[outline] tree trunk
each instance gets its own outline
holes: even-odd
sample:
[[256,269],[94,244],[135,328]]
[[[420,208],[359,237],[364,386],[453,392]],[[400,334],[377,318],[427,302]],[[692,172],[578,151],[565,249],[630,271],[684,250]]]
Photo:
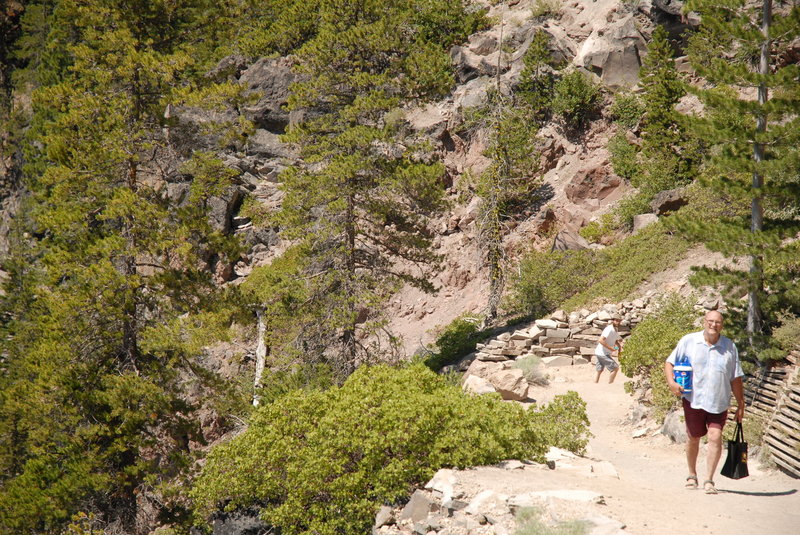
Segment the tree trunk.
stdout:
[[256,363],[254,381],[254,393],[252,402],[253,406],[258,406],[260,402],[260,398],[258,391],[262,384],[262,377],[265,367],[266,356],[267,350],[265,338],[266,326],[264,318],[264,309],[258,308],[256,312],[258,321],[257,335],[258,339],[255,353]]
[[[761,314],[760,299],[763,288],[763,269],[761,256],[754,251],[750,257],[749,263],[750,283],[748,304],[747,333],[751,349],[756,345],[756,339],[761,330]],[[763,179],[758,170],[754,170],[752,179],[751,232],[755,236],[763,230],[763,214],[762,197]],[[770,40],[769,33],[771,21],[772,0],[764,0],[762,15],[762,32],[764,39],[761,44],[759,74],[766,76],[770,71]],[[760,107],[760,114],[757,118],[756,135],[766,132],[767,122],[765,108],[768,98],[768,91],[766,83],[762,81],[759,85],[758,92],[758,100]],[[757,164],[764,160],[764,143],[754,142],[754,159]]]
[[342,353],[342,362],[338,364],[344,379],[355,371],[357,351],[356,340],[357,301],[355,297],[357,281],[356,262],[355,255],[356,243],[355,201],[351,193],[347,198],[346,227],[346,237],[345,282],[346,286],[345,290],[347,314],[346,324],[341,338],[343,346]]

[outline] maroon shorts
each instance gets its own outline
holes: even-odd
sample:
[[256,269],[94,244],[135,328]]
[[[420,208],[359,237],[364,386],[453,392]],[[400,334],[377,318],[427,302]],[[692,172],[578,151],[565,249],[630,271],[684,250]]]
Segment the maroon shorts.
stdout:
[[699,438],[705,436],[709,428],[717,428],[721,430],[726,423],[728,411],[716,414],[707,412],[705,410],[692,408],[688,400],[682,398],[686,427],[688,435],[694,438]]

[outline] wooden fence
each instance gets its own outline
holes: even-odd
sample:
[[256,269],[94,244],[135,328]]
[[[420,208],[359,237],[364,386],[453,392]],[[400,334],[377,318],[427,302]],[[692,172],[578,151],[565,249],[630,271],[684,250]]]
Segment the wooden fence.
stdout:
[[746,378],[745,389],[746,412],[761,418],[765,423],[763,442],[770,452],[772,460],[787,473],[800,478],[800,383],[798,379],[800,354],[795,353],[788,355],[789,365],[762,370]]

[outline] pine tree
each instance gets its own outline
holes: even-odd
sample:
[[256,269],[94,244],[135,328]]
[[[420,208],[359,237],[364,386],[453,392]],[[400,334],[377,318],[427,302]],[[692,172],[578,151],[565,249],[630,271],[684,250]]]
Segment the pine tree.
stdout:
[[536,133],[538,110],[500,95],[497,90],[490,93],[489,112],[485,118],[484,127],[489,137],[488,146],[485,152],[491,163],[478,179],[475,192],[481,199],[478,223],[480,245],[484,256],[484,267],[488,270],[489,294],[485,319],[489,324],[496,318],[505,284],[505,250],[503,241],[515,216],[537,201],[534,191],[541,183],[538,172],[538,154],[533,146]]
[[[751,348],[759,344],[759,337],[764,331],[764,306],[768,305],[771,313],[786,307],[797,313],[800,302],[786,300],[781,294],[783,290],[795,286],[798,275],[796,263],[796,242],[788,241],[800,228],[796,206],[800,179],[797,148],[800,135],[800,96],[796,90],[800,67],[780,59],[786,46],[800,35],[800,7],[785,4],[773,15],[772,1],[764,0],[759,6],[740,0],[714,1],[696,0],[687,3],[687,8],[698,12],[702,18],[701,29],[692,39],[690,57],[693,67],[712,86],[704,90],[693,88],[705,106],[703,117],[692,117],[698,136],[712,145],[710,163],[707,173],[708,184],[718,197],[732,199],[731,210],[712,223],[705,219],[687,227],[692,234],[701,237],[711,249],[733,256],[746,255],[749,259],[749,271],[745,273],[728,270],[703,270],[704,281],[722,283],[728,288],[748,295],[747,331]],[[739,200],[750,205],[749,211],[735,209]]]
[[[0,525],[11,532],[61,533],[70,516],[81,511],[94,514],[98,523],[128,533],[147,532],[153,527],[137,518],[140,506],[149,503],[160,514],[181,514],[164,501],[163,487],[189,467],[189,441],[202,441],[188,391],[201,388],[212,378],[196,360],[202,346],[220,335],[217,298],[206,267],[213,258],[238,254],[234,243],[211,228],[206,215],[209,200],[227,187],[232,175],[215,156],[199,153],[183,167],[170,155],[162,129],[164,109],[187,81],[182,77],[197,70],[196,49],[189,45],[206,22],[208,4],[202,1],[177,3],[62,0],[30,11],[39,32],[47,28],[58,53],[26,57],[34,65],[50,65],[37,74],[26,183],[30,194],[15,249],[5,268],[10,272],[4,303],[3,368],[0,403]],[[170,199],[167,183],[194,178],[184,199]]]
[[350,374],[359,363],[382,350],[364,345],[365,341],[375,342],[384,324],[382,305],[405,282],[431,291],[428,272],[436,259],[431,250],[432,237],[425,215],[442,207],[442,164],[428,157],[419,141],[404,135],[401,107],[405,99],[445,93],[452,82],[446,48],[470,33],[482,17],[466,12],[464,3],[433,0],[422,3],[405,0],[322,0],[319,4],[317,35],[297,50],[298,70],[307,79],[295,85],[289,108],[305,113],[305,120],[290,128],[285,139],[298,145],[303,162],[283,173],[284,206],[275,218],[286,238],[300,241],[307,256],[304,273],[309,285],[309,308],[315,311],[314,321],[305,327],[304,341],[309,353],[325,354],[341,378]]

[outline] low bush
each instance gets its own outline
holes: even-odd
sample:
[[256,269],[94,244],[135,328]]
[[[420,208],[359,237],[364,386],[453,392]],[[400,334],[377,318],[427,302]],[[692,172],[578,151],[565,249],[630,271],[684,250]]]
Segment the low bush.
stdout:
[[490,332],[479,330],[480,319],[463,316],[459,316],[441,330],[438,335],[431,353],[424,361],[425,365],[437,372],[446,366],[457,362],[464,356],[475,350],[477,343],[489,336]]
[[608,147],[610,154],[610,162],[615,173],[621,177],[632,182],[640,171],[637,158],[638,152],[638,148],[634,144],[630,143],[623,132],[617,132],[609,142]]
[[503,402],[498,395],[469,396],[421,364],[416,364],[399,369],[386,366],[361,366],[341,387],[324,391],[296,391],[256,410],[248,430],[211,451],[191,493],[199,525],[221,506],[228,511],[249,507],[260,507],[263,520],[287,535],[320,533],[359,534],[368,533],[378,506],[402,502],[416,486],[423,484],[440,468],[488,464],[511,458],[541,460],[550,445],[578,452],[585,448],[588,438],[585,404],[574,391],[558,397],[546,407],[524,410],[520,405]]
[[578,126],[585,121],[592,112],[596,110],[600,95],[600,89],[580,71],[574,70],[563,75],[555,84],[552,105],[552,109],[555,114],[561,116],[568,125],[572,127]]
[[655,223],[611,246],[601,250],[561,251],[546,252],[532,251],[523,256],[518,267],[518,275],[511,281],[508,297],[504,305],[509,314],[525,317],[540,317],[558,308],[572,310],[589,305],[598,300],[619,301],[629,297],[649,276],[673,265],[684,256],[690,245],[688,241],[671,233],[660,223]]
[[522,507],[516,515],[517,525],[514,535],[583,535],[590,532],[593,526],[592,523],[586,520],[556,521],[554,525],[554,520],[547,511],[536,507]]
[[778,316],[780,325],[774,329],[772,335],[779,348],[786,352],[800,349],[800,318],[790,315],[783,314]]
[[579,234],[584,238],[591,243],[599,243],[604,237],[612,235],[614,233],[616,226],[616,219],[614,215],[610,213],[606,213],[597,221],[593,221],[589,223],[584,227],[580,229]]
[[535,0],[535,1],[531,9],[531,18],[536,18],[555,15],[559,13],[561,8],[561,2],[557,0]]
[[689,241],[671,233],[659,222],[650,225],[621,241],[598,252],[594,263],[591,267],[593,271],[589,278],[594,282],[589,287],[581,289],[561,304],[560,308],[570,310],[589,305],[597,300],[620,301],[629,297],[651,275],[673,266],[684,256],[690,245]]
[[546,386],[549,382],[547,375],[545,374],[543,370],[541,357],[533,355],[532,356],[522,357],[516,359],[513,364],[514,368],[522,370],[523,375],[528,382],[529,383],[541,386]]
[[592,250],[542,252],[534,250],[526,254],[520,262],[517,276],[512,281],[508,298],[505,307],[510,313],[528,317],[540,317],[556,308],[567,299],[576,293],[589,289],[599,275],[595,267],[596,255]]
[[666,300],[657,312],[640,323],[628,339],[620,356],[620,365],[624,374],[632,378],[636,389],[652,389],[652,403],[657,417],[661,418],[676,402],[676,397],[669,391],[664,376],[664,361],[671,353],[682,336],[697,329],[694,323],[698,316],[690,301],[679,297],[673,297]]
[[634,129],[639,123],[646,110],[645,106],[637,95],[629,93],[620,93],[615,96],[614,101],[609,110],[612,119],[617,123],[627,129]]

